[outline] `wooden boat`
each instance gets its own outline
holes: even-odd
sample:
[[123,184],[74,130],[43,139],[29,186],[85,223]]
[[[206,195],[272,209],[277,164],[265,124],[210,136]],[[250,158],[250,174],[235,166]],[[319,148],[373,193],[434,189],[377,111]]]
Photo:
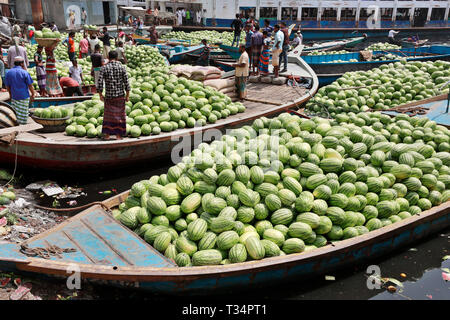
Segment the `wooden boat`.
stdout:
[[[321,248],[306,252],[229,265],[178,268],[175,263],[158,252],[135,234],[115,220],[102,206],[97,205],[67,220],[56,227],[23,242],[29,248],[41,248],[56,246],[62,249],[74,248],[75,252],[63,252],[60,258],[52,255],[48,259],[26,255],[21,252],[21,245],[14,243],[0,242],[0,270],[7,272],[19,272],[31,277],[56,277],[64,280],[75,271],[79,272],[81,279],[94,283],[165,294],[176,295],[196,294],[207,295],[262,287],[309,279],[350,266],[360,265],[411,244],[450,226],[450,201],[396,223],[354,238],[331,243]],[[127,192],[102,202],[103,206],[108,209],[116,207],[126,198]]]
[[[305,62],[307,62],[316,73],[319,79],[320,85],[324,85],[329,84],[337,79],[347,72],[373,69],[381,65],[399,61],[398,59],[392,60],[370,61],[363,61],[361,58],[360,53],[355,52],[353,53],[322,55],[312,55],[304,57]],[[443,60],[450,61],[450,46],[433,45],[413,49],[409,48],[404,48],[397,50],[390,50],[389,52],[381,51],[374,51],[373,55],[390,53],[402,58],[406,57],[408,61],[428,61]],[[337,60],[341,60],[344,62],[335,62],[329,63],[329,61],[334,61]],[[359,61],[357,62],[350,62],[351,58]]]
[[150,38],[148,38],[144,36],[133,33],[132,36],[133,40],[138,44],[142,44],[141,45],[145,44],[149,44],[151,43]]
[[410,102],[406,104],[398,106],[382,112],[394,116],[401,113],[409,115],[409,116],[426,117],[434,121],[438,124],[443,125],[449,127],[450,125],[450,94],[443,94],[433,97],[417,101]]
[[170,45],[167,43],[155,44],[157,45],[151,44],[146,45],[151,46],[157,48],[161,53],[167,57],[168,61],[172,64],[176,64],[181,62],[185,60],[191,55],[200,54],[205,45],[187,46],[179,44],[175,46]]
[[[34,101],[32,103],[32,107],[37,108],[46,108],[53,105],[54,106],[64,105],[78,103],[76,102],[81,102],[92,99],[92,96],[86,95],[87,96],[83,96],[61,97],[36,97]],[[4,102],[10,102],[9,98],[9,94],[3,101]]]
[[366,40],[366,37],[355,37],[353,38],[336,40],[332,41],[327,41],[314,43],[311,45],[305,44],[305,46],[303,50],[303,55],[307,55],[309,52],[319,50],[319,51],[323,51],[340,50],[345,48],[349,48],[353,47],[362,42]]
[[14,163],[17,149],[18,162],[24,166],[38,167],[42,169],[79,171],[91,169],[96,170],[129,165],[136,162],[167,156],[177,151],[179,139],[191,137],[195,135],[201,139],[201,134],[210,129],[224,130],[250,123],[255,119],[264,116],[271,116],[296,107],[310,99],[318,89],[318,81],[314,71],[300,58],[296,63],[290,65],[291,71],[297,75],[311,80],[312,86],[309,90],[287,86],[281,86],[262,84],[248,84],[248,96],[244,104],[247,108],[245,112],[218,121],[214,124],[210,124],[204,127],[180,129],[170,133],[165,133],[155,136],[140,137],[139,139],[131,138],[126,138],[121,141],[104,141],[96,139],[80,138],[67,136],[63,133],[36,134],[32,132],[19,133],[13,145],[0,145],[0,162],[9,163]]
[[404,38],[400,40],[401,46],[404,48],[420,47],[425,45],[428,41],[428,39],[419,40],[415,41],[411,38]]
[[[367,38],[363,37],[355,37],[355,38],[335,40],[336,41],[327,41],[315,43],[308,46],[306,43],[304,46],[302,55],[307,55],[309,52],[317,50],[322,51],[336,50],[340,50],[346,47],[353,47],[359,43],[363,42]],[[237,60],[240,56],[239,49],[240,48],[221,44],[219,47],[234,59]]]

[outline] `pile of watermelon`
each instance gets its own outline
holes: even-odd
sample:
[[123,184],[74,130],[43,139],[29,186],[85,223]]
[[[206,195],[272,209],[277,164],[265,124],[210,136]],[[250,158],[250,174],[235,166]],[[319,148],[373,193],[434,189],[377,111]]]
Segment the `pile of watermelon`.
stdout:
[[[173,31],[166,34],[161,37],[162,39],[171,40],[190,40],[192,45],[199,45],[203,39],[207,40],[209,44],[219,43],[219,42],[225,45],[231,45],[233,41],[234,36],[234,32],[220,32],[213,30],[203,30],[201,31],[188,32],[180,31]],[[243,30],[240,38],[243,39],[245,38],[245,33]]]
[[144,67],[161,67],[165,65],[165,61],[163,56],[162,56],[157,48],[149,46],[125,46],[125,54],[128,61],[127,66],[132,70],[138,69]]
[[36,117],[46,119],[58,119],[72,116],[72,108],[65,107],[59,106],[51,106],[47,108],[38,108],[34,109],[33,114]]
[[113,213],[114,217],[180,266],[194,266],[236,263],[313,250],[335,241],[356,237],[411,217],[449,200],[450,196],[450,130],[425,118],[411,118],[403,114],[392,118],[379,112],[339,115],[335,121],[318,117],[308,120],[285,113],[273,119],[263,117],[254,121],[253,125],[231,130],[229,134],[209,144],[203,143],[181,162],[169,169],[167,173],[134,184],[127,199]]
[[[229,97],[210,87],[205,87],[201,82],[189,80],[168,74],[168,68],[146,68],[134,72],[130,81],[132,89],[130,96],[130,101],[126,103],[127,125],[127,135],[134,138],[142,136],[157,135],[163,132],[169,132],[188,127],[203,126],[245,111],[245,106],[240,103],[233,103]],[[102,128],[104,104],[99,99],[97,94],[92,100],[76,104],[71,118],[67,120],[66,135],[94,138],[100,136]]]
[[363,50],[370,51],[379,51],[392,50],[401,49],[401,46],[384,42],[380,42],[372,44],[365,49]]
[[306,112],[311,115],[334,118],[339,113],[375,110],[384,110],[414,101],[430,98],[439,94],[448,92],[448,87],[440,92],[439,87],[450,79],[450,62],[438,60],[434,62],[409,61],[402,60],[398,62],[382,65],[378,68],[367,71],[348,72],[331,84],[321,88],[315,96],[306,105]]

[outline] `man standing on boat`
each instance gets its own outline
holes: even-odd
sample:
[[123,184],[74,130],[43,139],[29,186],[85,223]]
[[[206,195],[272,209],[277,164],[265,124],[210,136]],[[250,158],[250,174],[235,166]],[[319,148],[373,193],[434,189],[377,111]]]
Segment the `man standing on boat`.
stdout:
[[280,68],[283,60],[284,62],[284,67],[282,71],[280,72],[287,72],[288,62],[289,41],[289,31],[285,23],[281,21],[280,25],[281,27],[281,31],[284,35],[283,39],[282,50],[280,58],[279,64]]
[[292,42],[292,49],[294,49],[298,46],[302,44],[303,38],[303,37],[300,31],[299,30],[296,34],[296,35],[293,41]]
[[400,43],[399,41],[394,38],[396,34],[397,34],[401,31],[390,30],[388,36],[388,41],[389,43],[399,45]]
[[274,29],[270,24],[270,20],[266,19],[264,21],[264,26],[263,31],[267,31],[268,35],[268,37],[271,37]]
[[19,37],[14,37],[13,40],[14,44],[8,49],[7,62],[9,68],[13,68],[14,64],[15,58],[19,56],[23,58],[24,62],[25,69],[26,71],[29,65],[27,54],[27,51]]
[[272,51],[272,60],[273,70],[275,78],[278,78],[279,74],[280,56],[282,49],[284,41],[284,35],[282,31],[280,29],[279,25],[275,25],[274,28],[275,39]]
[[150,43],[155,45],[156,44],[158,43],[158,33],[154,24],[150,28],[149,33],[150,39]]
[[209,45],[208,44],[206,39],[204,39],[203,38],[202,43],[204,46],[202,53],[200,54],[198,59],[197,61],[197,65],[202,66],[209,66],[210,53],[211,49]]
[[88,39],[89,45],[89,55],[91,55],[95,52],[95,48],[98,43],[99,45],[99,40],[95,34],[91,34],[89,40]]
[[6,75],[5,80],[5,84],[11,98],[11,104],[17,115],[17,120],[19,124],[23,125],[27,124],[29,103],[34,100],[35,92],[33,86],[33,81],[29,73],[25,69],[25,61],[22,56],[17,56],[14,60],[14,66]]
[[252,43],[252,72],[258,74],[259,61],[260,59],[262,49],[263,41],[263,35],[260,31],[260,29],[259,25],[256,25],[254,35],[253,33],[251,41]]
[[[252,29],[251,31],[251,26],[250,24],[246,24],[245,27],[246,36],[245,41],[245,45],[246,51],[249,57],[253,56],[252,55],[252,45],[251,41],[253,34]],[[250,65],[251,63],[251,59],[250,61]],[[249,67],[250,69],[251,67],[251,65]]]
[[91,56],[92,68],[91,75],[94,77],[95,85],[98,86],[98,82],[100,74],[101,67],[103,66],[103,57],[101,53],[100,52],[101,48],[99,44],[98,43],[95,47],[95,51],[94,52]]
[[111,38],[108,32],[108,31],[107,27],[103,27],[103,33],[100,34],[100,40],[102,41],[103,45],[103,53],[104,59],[107,59],[109,55],[110,49],[111,43],[110,45],[110,40]]
[[83,39],[81,40],[79,44],[80,58],[87,58],[87,57],[89,53],[89,43],[87,34],[86,33],[83,35]]
[[243,27],[241,19],[239,14],[236,14],[236,20],[235,18],[231,24],[231,27],[234,31],[234,36],[232,46],[236,45],[239,46],[241,33]]
[[[126,134],[126,121],[125,104],[129,99],[130,85],[126,69],[118,60],[118,56],[117,51],[111,51],[109,54],[109,63],[102,67],[97,87],[97,92],[99,93],[101,101],[104,101],[104,117],[102,127],[102,132],[104,140],[109,140],[110,135],[116,135],[117,140],[121,140]],[[103,96],[103,88],[105,88],[105,96]]]
[[246,98],[246,87],[247,79],[249,75],[250,65],[249,56],[246,51],[246,47],[243,43],[239,47],[239,52],[242,54],[237,62],[231,66],[235,67],[235,77],[236,85],[239,97],[241,101]]

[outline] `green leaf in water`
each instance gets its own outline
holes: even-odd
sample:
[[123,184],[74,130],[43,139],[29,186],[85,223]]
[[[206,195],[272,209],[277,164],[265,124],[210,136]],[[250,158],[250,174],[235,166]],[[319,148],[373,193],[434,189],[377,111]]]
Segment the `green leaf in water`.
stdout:
[[442,258],[444,260],[450,260],[450,255],[447,255]]

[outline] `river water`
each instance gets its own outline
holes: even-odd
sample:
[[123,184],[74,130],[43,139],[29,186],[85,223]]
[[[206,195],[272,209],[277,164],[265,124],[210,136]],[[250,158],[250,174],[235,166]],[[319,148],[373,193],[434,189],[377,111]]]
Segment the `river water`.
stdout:
[[[288,284],[268,290],[252,292],[252,298],[283,299],[386,299],[390,300],[407,299],[450,299],[450,281],[445,282],[442,276],[443,268],[450,268],[450,259],[443,261],[443,257],[450,254],[450,228],[410,247],[403,248],[392,254],[371,262],[371,264],[378,266],[382,276],[396,279],[402,282],[401,292],[391,293],[384,288],[378,289],[369,289],[367,283],[369,274],[366,272],[368,264],[351,267],[329,275],[334,277],[334,280],[325,280],[324,276],[318,277],[306,282]],[[120,169],[98,174],[94,173],[74,174],[46,172],[18,167],[17,176],[21,177],[20,183],[23,187],[29,183],[48,179],[56,182],[61,186],[81,187],[87,195],[77,198],[77,205],[83,205],[91,202],[105,200],[113,195],[127,190],[137,181],[167,172],[172,164],[170,159],[150,161],[144,164],[125,169]],[[124,298],[147,298],[147,294],[135,292],[131,294],[127,291],[116,289],[112,290],[99,287],[95,291],[100,298]],[[431,37],[427,37],[431,43],[450,43],[450,34],[441,34]],[[53,198],[37,198],[41,205],[51,206]],[[361,45],[365,48],[368,44],[385,40],[376,37]],[[242,298],[248,297],[235,292],[233,297]],[[61,206],[68,207],[67,203],[61,200]],[[401,273],[407,276],[402,278]]]

